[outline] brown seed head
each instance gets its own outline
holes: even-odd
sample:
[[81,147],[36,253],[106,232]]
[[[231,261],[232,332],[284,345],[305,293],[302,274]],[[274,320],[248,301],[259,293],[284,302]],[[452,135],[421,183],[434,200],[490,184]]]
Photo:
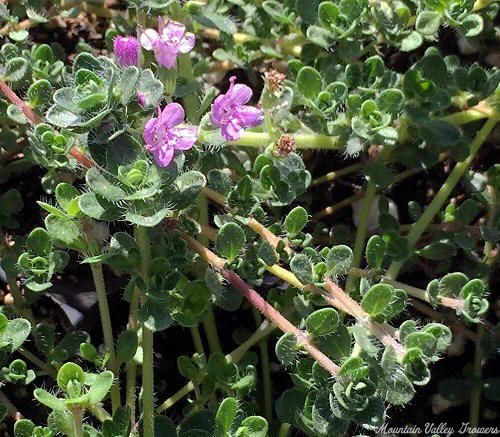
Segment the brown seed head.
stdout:
[[286,155],[288,154],[296,151],[295,141],[293,137],[291,135],[287,134],[283,134],[278,141],[277,144],[276,150],[277,154],[282,155]]
[[274,69],[271,69],[265,73],[265,77],[270,93],[273,95],[282,90],[284,81],[286,79],[286,75]]

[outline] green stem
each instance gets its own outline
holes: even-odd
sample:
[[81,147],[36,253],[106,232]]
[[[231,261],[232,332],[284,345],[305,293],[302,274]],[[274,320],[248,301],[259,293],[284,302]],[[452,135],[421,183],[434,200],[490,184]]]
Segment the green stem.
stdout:
[[[191,123],[196,124],[200,121],[200,115],[198,109],[200,105],[199,102],[198,97],[195,93],[191,93],[183,97],[184,108],[186,113],[187,118]],[[185,79],[187,85],[196,82],[195,75],[194,77],[190,55],[188,54],[183,54],[178,57],[179,75],[181,78]]]
[[[368,228],[369,216],[370,210],[376,194],[376,186],[371,180],[368,184],[362,203],[362,207],[359,219],[359,223],[356,234],[354,246],[352,266],[354,268],[358,268],[360,266]],[[352,275],[349,275],[346,286],[346,291],[350,294],[356,293],[355,292],[359,281],[357,277]]]
[[[480,148],[497,122],[495,119],[488,119],[481,128],[472,142],[470,148],[470,155],[463,161],[457,163],[445,182],[436,195],[433,200],[427,207],[424,212],[413,226],[407,237],[409,247],[412,248],[435,216],[440,210],[442,206],[448,198],[453,190],[460,180],[465,172],[470,166],[473,159]],[[388,270],[386,276],[391,279],[395,279],[403,265],[403,262],[397,261],[393,261]]]
[[[264,416],[270,423],[272,420],[273,410],[272,386],[269,359],[269,355],[267,339],[265,337],[258,342],[259,351],[261,360],[262,381],[264,400]],[[261,323],[261,317],[257,310],[253,308],[253,316],[258,327]]]
[[111,391],[112,412],[114,413],[121,403],[120,399],[119,376],[119,368],[116,357],[114,345],[114,340],[111,320],[107,296],[103,274],[102,264],[96,263],[91,265],[91,270],[97,294],[99,308],[105,348],[109,355],[109,368],[115,376]]
[[[376,196],[377,188],[374,182],[370,179],[368,182],[365,194],[364,194],[361,212],[360,214],[359,223],[356,234],[354,247],[352,267],[356,268],[360,267],[361,261],[363,256],[367,234],[370,210]],[[348,278],[346,286],[346,291],[350,294],[355,293],[360,279],[351,275]],[[392,148],[385,146],[377,159],[380,163],[386,161],[391,154]]]
[[[343,146],[338,137],[334,136],[330,136],[313,134],[292,134],[297,149],[324,149],[335,150],[339,149]],[[266,146],[276,139],[270,134],[266,132],[253,132],[247,130],[239,140],[225,143],[221,146],[228,145],[232,145],[252,147],[259,147]],[[199,141],[201,142],[205,141],[206,132],[200,130],[199,137]]]
[[[208,342],[209,347],[211,352],[222,352],[222,348],[220,344],[215,317],[212,304],[213,303],[209,302],[206,314],[203,320],[203,325]],[[208,199],[205,193],[201,192],[198,198],[199,214],[199,223],[203,226],[208,226],[209,222],[209,218]],[[198,237],[198,241],[203,245],[208,247],[209,242],[208,238],[201,234]],[[197,272],[199,278],[203,278],[205,269],[204,263],[200,263]]]
[[[153,331],[142,323],[142,346],[143,352],[142,375],[142,406],[143,428],[143,435],[154,437],[154,371],[153,348]],[[141,259],[140,266],[141,276],[147,288],[149,281],[148,272],[151,256],[151,247],[147,228],[142,226],[137,227],[136,237]],[[143,305],[146,298],[143,293]]]
[[191,381],[190,381],[173,395],[164,401],[161,405],[157,407],[156,412],[159,414],[166,410],[170,408],[185,396],[187,395],[195,389],[195,384]]
[[[129,407],[131,411],[132,428],[135,428],[136,412],[136,391],[137,369],[137,362],[133,359],[127,363],[126,378],[126,403]],[[135,288],[131,299],[129,313],[129,318],[128,329],[138,332],[138,325],[137,316],[139,304],[140,289]]]
[[203,344],[198,326],[197,326],[190,328],[191,333],[195,350],[198,354],[203,355],[205,355],[204,347]]
[[452,124],[457,126],[469,123],[475,121],[483,119],[488,118],[488,114],[478,110],[474,109],[470,109],[458,112],[440,118],[440,120],[445,121]]
[[[243,343],[229,354],[225,356],[228,363],[236,363],[240,361],[249,349],[276,329],[275,325],[270,323],[266,320],[264,320],[255,332]],[[171,407],[185,396],[194,390],[195,387],[192,381],[190,381],[173,395],[166,400],[159,406],[157,408],[156,412],[161,413]]]
[[[421,289],[390,279],[391,278],[382,277],[381,279],[383,283],[386,283],[396,288],[405,290],[408,295],[419,299],[432,304],[432,300],[430,299],[426,290]],[[438,300],[440,305],[453,309],[458,311],[463,308],[464,304],[463,299],[450,297],[439,297]]]
[[205,316],[203,320],[203,325],[208,342],[209,346],[211,352],[222,352],[222,348],[220,342],[217,330],[216,322],[214,313],[213,308],[210,303],[207,307],[207,311]]
[[91,412],[93,416],[97,418],[101,423],[107,420],[112,420],[112,416],[100,405],[93,405],[89,407],[89,411]]
[[153,331],[143,325],[142,342],[143,353],[142,380],[142,398],[143,431],[143,435],[154,437],[154,373],[153,350]]
[[280,427],[278,437],[287,437],[289,436],[290,426],[291,428],[290,424],[286,423],[282,423]]
[[56,369],[55,371],[54,367],[47,363],[47,364],[32,353],[29,351],[23,348],[19,348],[16,352],[20,354],[22,356],[30,361],[38,367],[45,373],[50,376],[53,376],[55,379],[56,373]]

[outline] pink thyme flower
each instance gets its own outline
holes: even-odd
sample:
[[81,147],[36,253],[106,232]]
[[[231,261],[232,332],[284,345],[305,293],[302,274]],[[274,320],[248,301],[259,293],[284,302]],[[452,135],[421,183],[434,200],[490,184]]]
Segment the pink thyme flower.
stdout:
[[195,34],[187,32],[184,25],[175,21],[169,20],[166,25],[163,19],[159,16],[158,32],[152,29],[146,29],[141,35],[140,40],[142,47],[147,50],[153,50],[158,63],[170,69],[175,67],[178,54],[180,53],[184,54],[192,50],[195,44]]
[[197,132],[196,128],[191,126],[183,127],[178,127],[179,124],[183,123],[185,116],[184,110],[180,104],[176,103],[170,103],[162,110],[158,106],[158,117],[150,119],[145,126],[143,137],[146,143],[146,149],[152,153],[158,165],[162,167],[168,166],[173,158],[175,150],[188,150],[192,148],[197,139]]
[[252,95],[252,90],[247,86],[243,84],[235,84],[236,77],[230,77],[230,86],[226,94],[221,95],[217,97],[211,106],[211,111],[210,115],[212,123],[217,127],[221,127],[221,133],[224,138],[229,141],[234,141],[240,138],[244,128],[257,126],[264,120],[264,114],[262,109],[245,105],[250,99]]
[[140,49],[138,40],[134,37],[129,37],[117,36],[114,40],[114,52],[118,61],[119,65],[123,67],[125,66],[138,65],[139,48]]

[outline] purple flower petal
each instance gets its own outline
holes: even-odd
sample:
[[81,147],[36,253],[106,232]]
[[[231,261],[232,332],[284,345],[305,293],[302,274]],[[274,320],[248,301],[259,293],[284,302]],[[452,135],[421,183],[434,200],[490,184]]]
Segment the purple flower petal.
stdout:
[[160,41],[160,37],[159,35],[155,30],[151,29],[147,29],[141,34],[140,38],[140,42],[142,47],[147,50],[153,50],[156,44]]
[[187,53],[193,49],[195,45],[195,37],[194,33],[186,32],[184,36],[180,41],[178,46],[179,52],[184,54]]
[[158,165],[162,167],[167,167],[171,162],[173,158],[174,154],[174,149],[172,148],[171,148],[164,147],[153,150],[153,155]]
[[162,126],[168,129],[176,126],[180,124],[184,121],[185,115],[184,109],[180,104],[176,103],[169,103],[162,111],[160,117],[160,122]]
[[159,44],[154,48],[155,57],[158,63],[159,64],[168,68],[171,69],[175,67],[177,58],[177,53],[174,48],[164,44]]
[[174,44],[178,44],[184,35],[185,33],[185,26],[181,23],[174,21],[169,20],[166,26],[161,29],[161,36],[164,41],[168,41]]
[[242,106],[234,110],[233,116],[239,120],[241,124],[247,127],[253,127],[257,126],[263,122],[264,118],[264,114],[262,109],[256,107],[248,106]]
[[239,122],[240,121],[236,119],[232,119],[227,123],[221,126],[221,132],[224,138],[225,138],[229,141],[234,141],[238,140],[241,136],[243,132],[243,129]]
[[240,138],[244,128],[257,126],[264,120],[264,112],[259,108],[245,105],[250,99],[252,95],[252,91],[248,86],[241,84],[234,84],[236,77],[230,77],[231,84],[226,94],[221,95],[216,98],[211,106],[210,116],[213,126],[220,127],[222,136],[229,141],[234,141]]
[[247,86],[242,84],[238,84],[234,85],[232,83],[226,95],[226,98],[231,101],[232,104],[237,105],[243,105],[247,103],[251,99],[252,93],[252,89]]
[[157,142],[157,133],[158,129],[160,126],[159,119],[157,118],[156,118],[149,119],[144,128],[143,138],[147,145],[154,147]]
[[177,150],[188,150],[192,148],[196,142],[198,138],[197,129],[193,127],[186,127],[184,128],[179,128],[173,129],[173,132],[176,137],[175,148]]

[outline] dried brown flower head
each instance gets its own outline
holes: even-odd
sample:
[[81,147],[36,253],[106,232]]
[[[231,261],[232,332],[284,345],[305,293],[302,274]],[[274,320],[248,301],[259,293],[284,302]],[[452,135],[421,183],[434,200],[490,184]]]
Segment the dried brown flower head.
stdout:
[[274,69],[271,69],[264,74],[270,93],[273,95],[282,90],[284,81],[286,79],[286,75]]
[[277,144],[276,150],[277,154],[282,155],[286,155],[288,154],[296,151],[295,141],[293,137],[291,135],[287,134],[283,134],[278,141]]

